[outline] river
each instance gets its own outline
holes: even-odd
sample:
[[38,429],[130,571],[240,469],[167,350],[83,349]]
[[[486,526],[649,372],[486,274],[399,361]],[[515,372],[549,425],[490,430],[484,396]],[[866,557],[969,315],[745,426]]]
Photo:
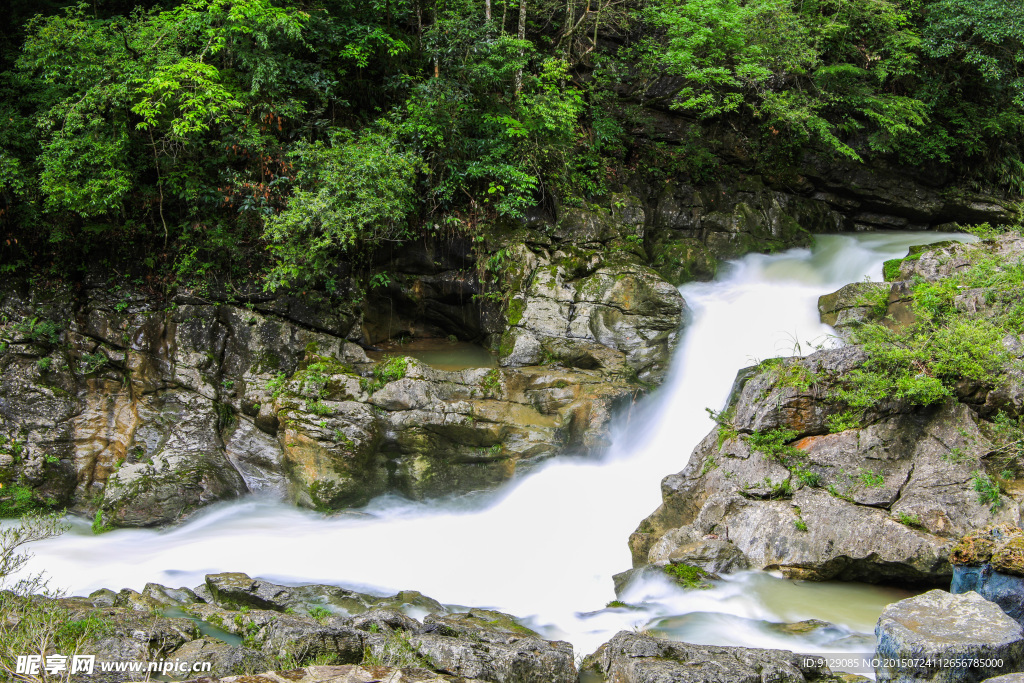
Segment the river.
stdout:
[[[750,255],[728,264],[714,282],[686,284],[680,289],[692,313],[664,386],[638,404],[617,429],[613,449],[601,460],[565,456],[549,461],[497,491],[449,500],[415,503],[386,495],[358,513],[329,517],[255,497],[217,505],[168,530],[125,529],[94,536],[85,520],[72,520],[72,530],[59,538],[35,544],[31,571],[46,570],[52,585],[80,595],[101,587],[141,589],[149,581],[175,586],[197,586],[208,572],[239,571],[284,584],[329,583],[382,594],[412,588],[451,605],[490,607],[518,615],[547,636],[571,641],[579,654],[589,653],[619,630],[641,628],[696,643],[784,648],[808,652],[871,651],[870,634],[884,605],[908,595],[900,590],[859,584],[794,582],[761,571],[732,575],[711,590],[686,591],[658,577],[635,581],[620,598],[633,608],[604,608],[615,597],[611,576],[630,567],[627,538],[641,520],[658,506],[660,478],[683,468],[693,447],[713,426],[704,408],[721,409],[737,370],[772,356],[806,354],[835,342],[817,316],[816,298],[849,282],[880,279],[883,260],[906,255],[907,246],[963,236],[934,233],[885,232],[818,236],[814,248],[790,250],[776,255]],[[808,619],[828,620],[835,627],[792,635],[774,625]]]

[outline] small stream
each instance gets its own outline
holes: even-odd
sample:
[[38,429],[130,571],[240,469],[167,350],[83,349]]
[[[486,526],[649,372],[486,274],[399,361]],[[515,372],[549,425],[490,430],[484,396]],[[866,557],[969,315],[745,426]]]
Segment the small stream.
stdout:
[[[660,502],[660,478],[683,468],[693,447],[713,426],[704,408],[722,408],[737,370],[771,356],[803,354],[834,343],[830,328],[818,322],[817,296],[866,277],[880,281],[882,261],[904,255],[910,245],[965,236],[935,233],[886,232],[819,236],[813,249],[795,249],[776,255],[750,255],[728,265],[715,282],[689,284],[679,288],[693,312],[666,382],[619,426],[613,450],[602,460],[562,457],[547,462],[497,491],[420,504],[386,495],[360,511],[329,517],[254,497],[210,507],[176,528],[164,530],[125,529],[94,536],[85,520],[74,520],[71,533],[36,545],[31,570],[45,569],[54,585],[82,595],[101,587],[141,589],[150,580],[175,587],[199,585],[208,572],[239,571],[281,583],[328,583],[381,594],[413,588],[450,605],[490,607],[518,615],[549,637],[570,640],[581,655],[591,652],[621,629],[645,628],[694,643],[784,648],[806,652],[862,652],[874,649],[870,635],[882,607],[909,594],[899,590],[859,584],[796,582],[758,571],[732,575],[711,590],[686,591],[659,577],[635,580],[621,597],[632,608],[604,608],[615,597],[611,576],[630,567],[627,537]],[[810,619],[827,621],[835,626],[796,634],[778,625]]]

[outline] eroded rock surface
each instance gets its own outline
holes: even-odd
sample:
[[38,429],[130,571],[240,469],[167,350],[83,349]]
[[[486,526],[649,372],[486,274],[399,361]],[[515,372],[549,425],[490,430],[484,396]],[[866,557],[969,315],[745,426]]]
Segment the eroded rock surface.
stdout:
[[787,651],[694,645],[628,632],[621,632],[585,659],[581,667],[581,682],[590,683],[752,683],[799,683],[815,681],[841,681],[826,668],[807,665],[804,657]]
[[[879,619],[876,631],[878,643],[875,655],[884,665],[875,670],[879,682],[909,683],[915,681],[933,681],[947,683],[969,683],[980,682],[996,675],[1020,670],[1024,665],[1024,631],[1019,624],[1002,612],[998,606],[973,592],[957,596],[937,589],[921,595],[896,602],[886,607]],[[965,660],[966,664],[956,665],[957,660]],[[953,665],[944,665],[942,661],[952,661]]]
[[[373,320],[294,297],[249,296],[249,303],[211,301],[184,291],[165,301],[130,288],[115,292],[98,278],[78,292],[6,291],[0,305],[9,323],[0,328],[0,477],[5,493],[21,490],[32,505],[63,506],[96,518],[97,528],[168,525],[211,503],[258,492],[324,511],[358,506],[389,490],[417,499],[490,488],[512,477],[521,467],[561,452],[588,453],[607,448],[612,415],[662,378],[682,320],[683,302],[676,289],[630,259],[607,262],[580,282],[559,329],[551,320],[528,329],[545,353],[504,358],[500,367],[446,371],[400,356],[375,362],[353,339],[377,338]],[[543,273],[525,272],[517,302],[542,285]],[[444,317],[438,308],[429,316],[434,333]]]

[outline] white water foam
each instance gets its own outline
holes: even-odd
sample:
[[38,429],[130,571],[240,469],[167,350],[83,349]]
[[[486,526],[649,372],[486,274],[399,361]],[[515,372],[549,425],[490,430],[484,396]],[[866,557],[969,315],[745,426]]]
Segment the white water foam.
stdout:
[[[839,645],[775,632],[765,623],[817,618],[836,623],[844,633],[869,632],[884,605],[903,596],[901,592],[856,584],[807,584],[756,573],[738,574],[710,591],[685,591],[659,578],[634,583],[623,597],[638,609],[603,609],[614,596],[611,576],[631,566],[626,540],[641,519],[658,507],[660,478],[684,467],[692,449],[713,426],[704,408],[721,409],[737,370],[767,357],[810,353],[815,345],[831,344],[830,329],[818,321],[816,298],[852,281],[880,278],[882,260],[903,256],[910,245],[943,239],[964,239],[961,235],[886,232],[818,237],[814,249],[796,249],[775,255],[750,255],[728,265],[716,281],[680,287],[692,314],[665,385],[635,408],[628,423],[619,430],[611,454],[600,460],[565,457],[552,460],[495,492],[453,500],[415,503],[391,497],[378,499],[361,514],[328,517],[254,497],[210,507],[176,528],[161,531],[125,529],[94,536],[82,519],[63,537],[35,544],[32,571],[46,570],[53,585],[81,595],[101,587],[140,589],[150,581],[176,586],[197,586],[208,572],[237,571],[283,583],[327,583],[383,593],[414,588],[447,604],[496,608],[526,618],[546,635],[571,641],[579,653],[589,653],[618,630],[649,626],[672,637],[700,643],[836,651]],[[857,651],[865,648],[854,636],[844,647]]]

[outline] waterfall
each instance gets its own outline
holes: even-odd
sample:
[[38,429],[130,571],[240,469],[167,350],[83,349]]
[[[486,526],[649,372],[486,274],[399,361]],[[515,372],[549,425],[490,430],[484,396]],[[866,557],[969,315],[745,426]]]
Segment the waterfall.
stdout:
[[[149,581],[175,586],[197,586],[208,572],[239,571],[280,583],[329,583],[381,594],[412,588],[453,606],[490,607],[528,618],[528,623],[549,637],[570,640],[581,654],[589,653],[620,629],[642,628],[698,643],[786,648],[807,651],[868,650],[865,638],[884,605],[906,595],[900,591],[857,584],[791,582],[759,571],[732,576],[710,591],[686,591],[658,577],[633,582],[622,597],[633,609],[604,609],[615,598],[611,576],[630,567],[627,537],[660,502],[660,478],[683,468],[693,447],[713,426],[704,408],[721,409],[737,370],[769,357],[802,354],[836,343],[829,328],[818,321],[817,296],[866,277],[879,281],[883,260],[905,255],[908,246],[962,235],[889,232],[818,236],[814,247],[770,255],[750,255],[725,265],[715,282],[686,284],[680,289],[692,312],[666,384],[638,404],[618,428],[612,451],[600,460],[566,456],[546,462],[497,491],[419,504],[387,495],[360,511],[326,516],[256,497],[211,506],[178,527],[164,530],[124,529],[93,536],[86,521],[76,520],[65,536],[35,544],[31,571],[46,570],[53,586],[81,595],[101,587],[141,589]],[[811,618],[836,624],[829,636],[789,634],[770,625]]]

